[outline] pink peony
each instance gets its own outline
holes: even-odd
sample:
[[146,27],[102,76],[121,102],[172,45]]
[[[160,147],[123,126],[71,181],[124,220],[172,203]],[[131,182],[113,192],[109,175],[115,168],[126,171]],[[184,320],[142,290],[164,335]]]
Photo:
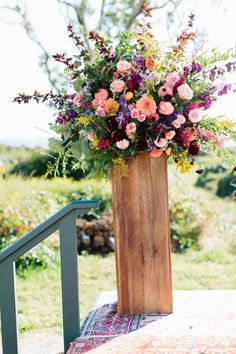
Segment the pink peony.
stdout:
[[181,124],[179,120],[177,119],[175,119],[172,123],[173,126],[177,129],[181,127]]
[[106,100],[108,98],[108,94],[107,90],[103,89],[99,89],[95,94],[94,96],[96,100]]
[[171,102],[167,102],[161,101],[159,104],[158,109],[161,114],[165,115],[169,115],[173,113],[174,111],[174,107]]
[[177,89],[177,93],[178,92],[180,98],[185,100],[189,100],[192,99],[193,95],[193,91],[190,87],[190,86],[186,84],[184,84],[180,85]]
[[131,139],[133,139],[134,136],[136,131],[136,124],[134,123],[130,123],[126,125],[126,132],[127,136]]
[[138,109],[134,108],[131,110],[131,117],[135,119],[137,119],[138,115],[139,117],[139,113]]
[[144,95],[137,101],[137,102],[136,106],[141,113],[147,115],[145,116],[150,116],[155,113],[156,113],[156,109],[157,107],[155,102],[152,96]]
[[125,82],[123,80],[117,79],[113,81],[110,85],[110,90],[114,93],[112,94],[116,93],[121,92],[124,90],[125,86]]
[[161,97],[165,96],[166,95],[172,95],[173,93],[172,89],[169,87],[164,85],[162,86],[158,89],[158,96]]
[[117,141],[116,144],[117,147],[122,150],[126,149],[129,145],[129,141],[126,139],[122,139],[124,140]]
[[179,114],[177,116],[177,120],[178,120],[180,124],[184,124],[186,120],[186,119],[183,115]]
[[173,88],[178,81],[179,81],[180,77],[178,73],[176,72],[172,72],[174,73],[170,73],[166,78],[166,85],[170,87],[171,88]]
[[202,111],[199,109],[193,109],[192,111],[191,109],[188,115],[189,118],[191,122],[195,123],[200,121],[202,118]]
[[173,138],[175,135],[176,134],[174,130],[170,130],[172,131],[168,131],[165,135],[165,138],[168,140],[174,139]]
[[160,157],[163,153],[163,151],[158,149],[155,149],[151,151],[150,154],[151,157]]
[[140,114],[137,118],[138,121],[141,122],[145,121],[146,117],[146,115],[144,114]]
[[118,72],[124,74],[128,72],[131,68],[131,64],[128,61],[124,60],[119,60],[119,62],[117,64],[117,68]]
[[157,147],[161,147],[160,148],[165,146],[166,145],[168,141],[166,139],[162,138],[158,139],[157,138],[154,142],[154,143]]
[[104,117],[105,117],[106,114],[104,108],[100,106],[99,105],[96,109],[95,113],[99,116]]

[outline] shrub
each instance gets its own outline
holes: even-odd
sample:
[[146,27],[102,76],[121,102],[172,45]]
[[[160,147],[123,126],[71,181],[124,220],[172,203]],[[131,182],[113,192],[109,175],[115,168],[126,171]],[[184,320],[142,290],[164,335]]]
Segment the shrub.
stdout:
[[181,252],[188,248],[198,249],[198,237],[201,231],[201,229],[203,218],[202,214],[201,214],[197,199],[190,195],[174,195],[173,193],[169,195],[170,203],[170,218],[171,232],[172,250],[177,252]]
[[232,175],[228,175],[222,178],[218,181],[216,195],[222,198],[226,197],[235,196],[236,188],[236,177]]

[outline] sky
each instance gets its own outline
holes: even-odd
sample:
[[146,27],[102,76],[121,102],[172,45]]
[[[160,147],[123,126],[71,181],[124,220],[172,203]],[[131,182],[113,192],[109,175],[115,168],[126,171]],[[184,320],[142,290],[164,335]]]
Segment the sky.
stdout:
[[[48,124],[54,120],[53,111],[46,106],[33,103],[19,105],[11,101],[19,92],[31,93],[36,89],[41,92],[47,92],[51,89],[47,77],[38,66],[40,52],[38,48],[27,36],[21,26],[8,24],[8,22],[17,22],[16,16],[0,9],[0,41],[1,45],[0,68],[1,87],[0,92],[0,142],[7,140],[12,143],[19,144],[31,140],[36,145],[46,141],[52,134],[48,128]],[[207,35],[206,47],[218,46],[222,50],[232,46],[236,43],[235,37],[236,1],[232,0],[213,1],[209,0],[183,0],[184,8],[180,8],[176,16],[187,17],[191,10],[195,12],[197,17],[196,24],[198,29]],[[31,0],[27,2],[30,17],[36,28],[38,36],[51,54],[66,52],[71,55],[75,53],[75,48],[67,35],[66,24],[59,10],[55,0]],[[164,10],[155,13],[155,32],[160,40],[167,41],[177,32],[174,26],[169,33],[165,30],[164,17]],[[218,115],[224,113],[230,118],[236,118],[236,112],[233,108],[235,100],[235,96],[229,96],[221,101],[214,110]],[[96,25],[96,13],[89,23],[92,30]],[[9,4],[14,4],[14,0],[0,0],[0,5]],[[96,0],[98,13],[100,0]]]

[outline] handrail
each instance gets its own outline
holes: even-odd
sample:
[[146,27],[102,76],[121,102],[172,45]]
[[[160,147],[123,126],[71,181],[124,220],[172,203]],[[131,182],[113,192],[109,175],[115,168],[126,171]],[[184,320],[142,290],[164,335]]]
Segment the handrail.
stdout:
[[76,219],[78,216],[86,213],[92,208],[97,208],[99,204],[98,201],[73,201],[9,247],[0,253],[0,304],[3,354],[18,354],[18,333],[15,286],[15,260],[20,257],[53,233],[57,230],[60,230],[60,246],[61,268],[62,299],[63,321],[64,347],[64,351],[66,352],[71,342],[78,336],[80,323],[79,310],[78,277],[77,250],[77,242]]

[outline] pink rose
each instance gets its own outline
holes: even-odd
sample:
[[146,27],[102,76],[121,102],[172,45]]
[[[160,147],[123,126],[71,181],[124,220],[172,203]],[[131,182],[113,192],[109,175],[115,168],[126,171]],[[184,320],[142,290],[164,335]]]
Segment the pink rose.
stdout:
[[180,98],[185,100],[189,100],[192,99],[193,95],[193,90],[188,86],[190,85],[184,84],[180,85],[177,89],[177,93],[178,92]]
[[169,115],[173,113],[174,112],[174,108],[171,102],[167,102],[161,101],[159,104],[158,109],[161,114],[165,115]]
[[193,109],[192,111],[191,109],[188,115],[188,116],[191,122],[192,121],[194,123],[199,122],[202,118],[202,111],[199,109]]
[[144,114],[140,114],[137,118],[138,121],[141,122],[145,121],[146,117],[146,115]]
[[104,102],[103,100],[93,99],[92,102],[93,109],[94,107],[95,109],[99,106],[103,106]]
[[127,136],[131,139],[133,139],[134,136],[136,131],[136,124],[134,123],[130,123],[126,125],[126,132]]
[[81,95],[76,95],[73,100],[73,103],[76,105],[81,106],[81,104],[83,100],[83,94],[79,94]]
[[180,128],[181,124],[179,120],[177,119],[175,119],[172,123],[172,124],[176,129]]
[[170,87],[171,88],[173,88],[178,81],[179,81],[180,77],[178,73],[176,72],[172,72],[174,73],[170,73],[166,78],[166,85]]
[[160,117],[158,113],[154,113],[151,117],[152,118],[156,119],[154,120],[157,121],[161,118]]
[[131,65],[128,61],[124,60],[119,60],[119,62],[117,64],[117,68],[118,72],[122,73],[122,74],[126,73],[131,69]]
[[165,96],[166,95],[172,95],[173,93],[172,89],[169,87],[164,85],[162,86],[158,89],[158,96],[161,97]]
[[172,131],[168,131],[165,135],[165,138],[168,140],[174,139],[173,138],[176,134],[174,130],[170,130]]
[[163,151],[158,149],[155,149],[151,151],[150,154],[151,157],[160,157],[163,153]]
[[161,139],[156,139],[154,142],[154,143],[157,147],[161,147],[160,148],[165,146],[167,144],[167,140],[163,138],[159,138]]
[[102,108],[104,107],[98,106],[96,109],[95,113],[99,116],[104,117],[105,117],[106,114],[104,109]]
[[138,115],[139,117],[139,113],[138,109],[134,108],[131,110],[131,117],[135,119],[137,119]]
[[110,90],[114,93],[122,92],[124,90],[125,86],[125,82],[123,80],[117,79],[113,81],[110,85]]
[[106,100],[108,98],[108,94],[107,90],[103,89],[99,89],[95,94],[95,96],[94,94],[95,99],[100,100]]
[[186,120],[184,116],[180,114],[177,115],[177,120],[178,120],[180,124],[184,124]]
[[129,141],[126,139],[124,139],[116,142],[116,146],[120,149],[124,150],[125,149],[129,146]]

